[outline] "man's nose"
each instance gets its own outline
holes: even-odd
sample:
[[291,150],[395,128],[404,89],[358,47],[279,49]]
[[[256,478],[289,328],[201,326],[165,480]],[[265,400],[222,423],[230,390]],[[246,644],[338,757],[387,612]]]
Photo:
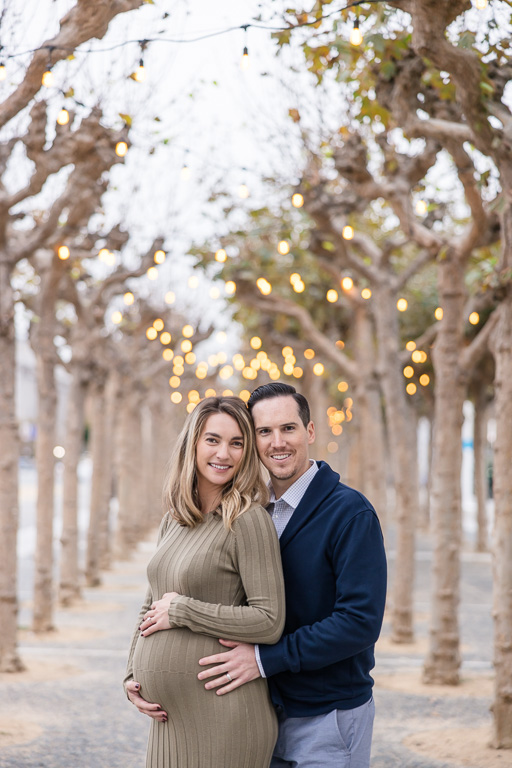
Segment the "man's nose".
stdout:
[[271,441],[272,447],[276,447],[283,446],[285,442],[284,436],[283,435],[280,430],[276,430],[272,432]]

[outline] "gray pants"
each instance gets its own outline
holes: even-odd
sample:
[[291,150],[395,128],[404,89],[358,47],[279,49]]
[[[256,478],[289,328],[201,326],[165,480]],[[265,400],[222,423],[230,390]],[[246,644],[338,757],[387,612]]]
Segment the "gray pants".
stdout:
[[279,733],[270,768],[369,768],[372,735],[375,710],[373,697],[366,704],[351,710],[336,710],[320,716],[304,718],[282,718],[279,723]]

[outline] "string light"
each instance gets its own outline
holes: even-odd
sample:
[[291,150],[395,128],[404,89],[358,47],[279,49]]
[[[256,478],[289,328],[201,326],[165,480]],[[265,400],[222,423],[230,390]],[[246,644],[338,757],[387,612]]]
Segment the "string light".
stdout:
[[146,72],[144,66],[143,58],[141,56],[139,63],[139,65],[133,74],[132,77],[136,82],[141,83],[146,79]]
[[423,386],[428,386],[429,382],[430,382],[430,378],[428,374],[422,374],[419,378],[419,383]]
[[304,351],[304,357],[309,360],[313,359],[315,357],[315,353],[313,349],[312,349],[309,348]]
[[54,76],[50,68],[43,73],[42,78],[42,85],[48,88],[53,87],[55,80],[54,81]]
[[416,202],[415,206],[415,210],[418,215],[422,216],[426,214],[428,209],[427,203],[423,200],[420,200]]
[[6,80],[7,76],[7,69],[4,63],[2,61],[0,64],[0,82]]
[[240,67],[243,71],[247,71],[249,69],[250,65],[248,50],[247,46],[244,46],[243,50],[242,59],[241,57]]
[[62,108],[59,112],[56,121],[58,124],[62,126],[67,124],[68,123],[70,118],[68,110],[66,108]]
[[238,193],[240,198],[242,199],[246,199],[250,196],[250,192],[248,186],[244,183],[243,183],[239,186]]
[[188,324],[186,324],[182,329],[182,334],[185,338],[189,338],[193,336],[194,334],[194,329],[192,325]]
[[398,311],[402,312],[406,311],[408,307],[408,303],[406,299],[404,298],[399,298],[396,305],[398,310]]
[[407,394],[411,395],[411,396],[415,394],[417,390],[417,387],[415,383],[411,382],[409,382],[406,387],[406,390]]
[[412,340],[410,340],[405,344],[406,350],[413,352],[416,348],[416,342]]
[[233,281],[227,281],[225,284],[225,292],[229,295],[233,295],[236,291],[236,283]]
[[154,254],[154,262],[157,264],[161,264],[165,261],[166,257],[165,251],[161,250],[156,250]]
[[403,373],[404,377],[408,378],[412,378],[412,377],[414,374],[414,368],[411,366],[407,366],[403,369]]
[[160,342],[164,345],[168,345],[171,341],[171,335],[169,332],[165,331],[160,335]]
[[69,248],[65,245],[61,245],[60,247],[59,245],[58,251],[57,251],[59,259],[63,260],[67,260],[70,256],[70,252]]
[[187,181],[190,179],[191,173],[190,168],[186,165],[184,165],[181,170],[180,173],[180,177],[183,181]]
[[113,323],[117,325],[121,323],[123,319],[123,314],[119,311],[114,311],[111,316],[111,319]]
[[153,327],[151,327],[146,330],[146,337],[151,341],[156,339],[158,335],[157,330]]
[[313,372],[316,376],[320,376],[323,375],[325,368],[324,370],[324,365],[321,363],[316,363],[313,367]]
[[345,276],[341,281],[341,286],[344,291],[350,291],[353,287],[354,283],[351,277]]
[[258,288],[263,295],[269,295],[272,290],[272,286],[265,278],[261,277],[257,279],[256,284]]
[[250,339],[250,345],[252,349],[256,350],[260,349],[262,345],[262,341],[260,337],[256,336],[255,336]]
[[347,391],[348,389],[348,383],[344,381],[340,381],[337,386],[338,391],[342,392],[343,393]]
[[115,150],[116,154],[120,157],[124,157],[127,153],[128,149],[128,145],[125,141],[121,141],[116,144]]
[[475,311],[470,314],[468,319],[470,324],[475,325],[479,324],[480,318],[479,313]]
[[165,295],[164,300],[166,304],[171,305],[175,302],[176,298],[175,293],[172,291],[168,291]]
[[326,295],[327,301],[331,303],[335,303],[338,299],[339,296],[337,291],[333,289],[329,289],[331,290],[328,290]]
[[290,252],[290,248],[289,243],[285,240],[281,240],[278,244],[277,248],[278,252],[282,255],[286,255]]
[[134,294],[130,292],[126,292],[123,297],[124,303],[128,306],[133,305],[133,304],[135,300]]
[[357,17],[354,21],[353,29],[351,30],[350,37],[350,43],[355,46],[359,46],[363,41],[363,37],[359,27],[359,20]]
[[164,321],[160,318],[158,318],[154,320],[153,326],[158,333],[164,329]]
[[292,197],[292,205],[297,208],[301,208],[304,204],[304,200],[303,195],[299,193],[295,193]]
[[215,252],[215,260],[220,263],[224,263],[227,259],[227,253],[225,249],[221,248]]
[[155,281],[158,277],[158,271],[156,267],[149,267],[147,271],[147,275],[148,279]]
[[435,319],[439,321],[443,319],[443,313],[444,315],[443,308],[441,307],[437,307],[434,313]]
[[475,7],[479,10],[483,10],[487,7],[488,3],[488,0],[475,0]]
[[354,235],[354,231],[353,227],[349,225],[345,225],[342,230],[342,236],[344,239],[349,240],[353,239]]
[[366,300],[370,299],[372,295],[371,289],[367,288],[363,288],[361,292],[361,297]]

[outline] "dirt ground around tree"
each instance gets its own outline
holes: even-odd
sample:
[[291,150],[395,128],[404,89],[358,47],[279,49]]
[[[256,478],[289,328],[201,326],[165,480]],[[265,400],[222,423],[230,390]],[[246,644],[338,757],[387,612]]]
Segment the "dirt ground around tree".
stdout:
[[[143,768],[148,721],[127,702],[121,685],[131,633],[145,590],[145,566],[153,549],[153,539],[143,543],[129,561],[116,563],[104,576],[102,587],[84,590],[82,599],[71,608],[56,610],[56,631],[37,636],[26,629],[20,630],[20,649],[26,670],[12,675],[0,674],[0,768]],[[490,709],[493,693],[491,597],[491,557],[465,552],[462,567],[462,595],[460,616],[463,662],[459,687],[429,686],[421,682],[421,668],[428,646],[430,543],[426,538],[419,546],[415,592],[416,640],[410,645],[391,644],[387,619],[376,652],[375,684],[376,715],[371,768],[512,768],[512,750],[493,750],[489,745],[492,728]],[[21,607],[22,624],[29,625],[31,607],[28,602]],[[394,556],[392,549],[388,553],[392,573]]]

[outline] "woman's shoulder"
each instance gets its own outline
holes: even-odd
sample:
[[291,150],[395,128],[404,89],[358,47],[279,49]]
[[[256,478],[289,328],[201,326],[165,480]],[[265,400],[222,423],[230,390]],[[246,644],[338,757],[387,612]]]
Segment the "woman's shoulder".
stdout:
[[255,528],[269,530],[274,527],[270,516],[266,509],[259,502],[252,502],[248,508],[236,518],[233,525],[233,529],[236,533],[237,530],[243,530],[245,531],[250,528]]

